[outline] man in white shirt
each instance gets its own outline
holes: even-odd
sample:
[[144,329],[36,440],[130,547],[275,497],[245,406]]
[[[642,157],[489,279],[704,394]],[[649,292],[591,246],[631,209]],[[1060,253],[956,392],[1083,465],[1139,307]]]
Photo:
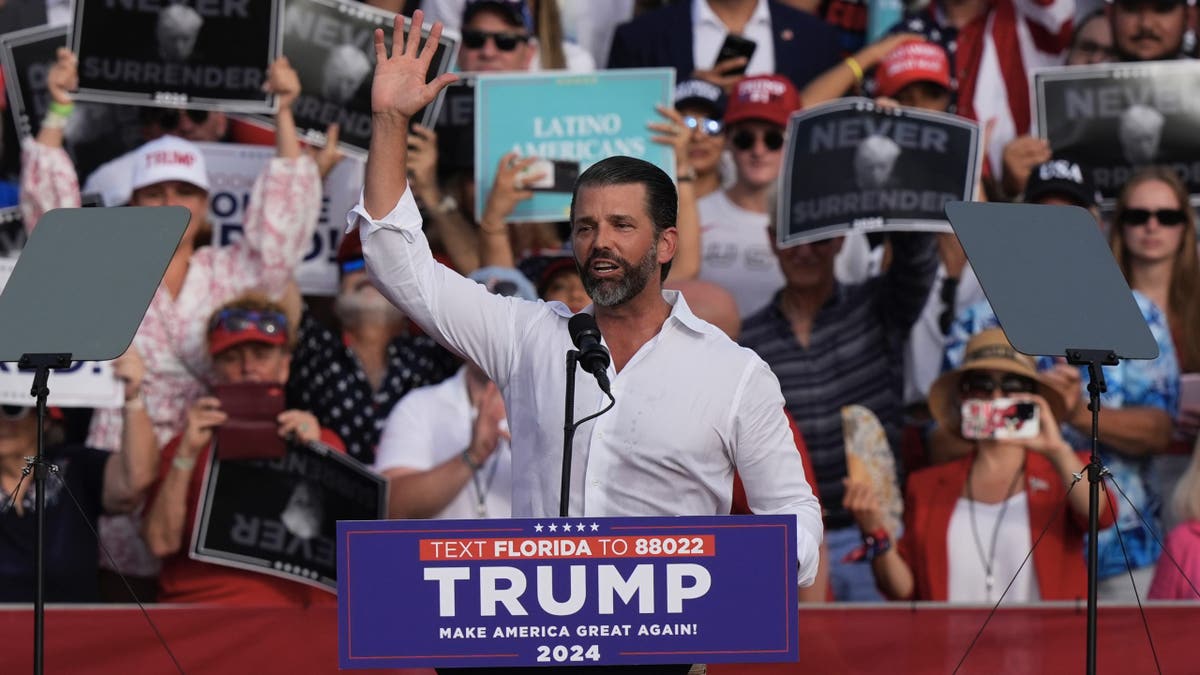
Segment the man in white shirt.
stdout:
[[[750,509],[756,514],[790,514],[796,516],[800,586],[813,583],[822,533],[821,517],[785,418],[778,382],[762,360],[692,314],[679,294],[661,289],[676,248],[676,193],[669,176],[646,162],[617,156],[587,169],[577,183],[571,211],[573,250],[613,363],[607,370],[616,406],[607,414],[580,427],[575,436],[568,513],[599,516],[712,515],[730,512],[735,468],[745,485]],[[508,411],[513,447],[513,516],[544,517],[558,514],[565,381],[562,356],[573,346],[566,326],[572,314],[565,305],[498,297],[434,261],[421,228],[421,218],[407,186],[405,167],[408,127],[411,117],[457,76],[448,73],[427,84],[425,80],[433,49],[418,50],[417,36],[389,58],[380,32],[376,38],[377,65],[373,85],[373,132],[362,201],[348,214],[349,226],[360,228],[367,268],[377,287],[427,333],[477,364],[499,388]],[[585,375],[578,380],[575,419],[597,412],[607,402],[596,381]],[[427,45],[436,45],[442,27],[436,23]],[[393,34],[400,35],[403,23],[397,19]]]

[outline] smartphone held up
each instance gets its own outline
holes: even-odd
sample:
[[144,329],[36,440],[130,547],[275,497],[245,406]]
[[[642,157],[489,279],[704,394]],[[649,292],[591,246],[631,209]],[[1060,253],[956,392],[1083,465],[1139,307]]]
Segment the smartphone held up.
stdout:
[[997,398],[988,400],[978,400],[972,399],[964,401],[961,408],[962,432],[964,438],[971,440],[1012,440],[1036,438],[1040,432],[1040,419],[1038,405],[1033,401],[1008,398]]

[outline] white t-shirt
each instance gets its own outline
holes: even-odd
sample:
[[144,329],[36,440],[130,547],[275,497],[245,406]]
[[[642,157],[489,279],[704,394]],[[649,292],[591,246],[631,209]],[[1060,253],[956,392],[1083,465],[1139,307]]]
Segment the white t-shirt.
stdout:
[[[399,401],[388,416],[376,453],[374,469],[379,473],[395,467],[427,471],[460,454],[470,444],[476,411],[470,403],[465,365],[453,376],[438,384],[421,387],[410,392]],[[439,519],[506,518],[511,516],[512,469],[509,443],[502,438],[496,449],[479,470],[474,480],[467,483],[457,496],[435,517]],[[480,492],[483,496],[484,516],[479,514]]]
[[[1027,493],[1023,491],[1007,500],[1007,509],[1003,503],[988,504],[974,502],[974,525],[971,516],[972,508],[965,497],[959,497],[952,515],[947,534],[948,568],[948,601],[954,603],[976,603],[995,604],[1029,553],[1032,545]],[[1041,598],[1032,556],[1030,557],[1004,598],[1004,604],[1037,602]],[[988,573],[982,556],[991,556],[992,591],[988,592]],[[1002,510],[1004,512],[999,531],[995,529]],[[992,548],[993,536],[995,540],[994,556]]]
[[[941,297],[941,290],[946,271],[944,265],[939,264],[936,277],[921,314],[912,328],[906,351],[905,368],[904,401],[906,405],[925,401],[933,381],[941,374],[947,337],[941,330],[938,320],[944,309]],[[953,311],[955,318],[967,308],[986,298],[976,276],[968,263],[962,271],[956,293]]]
[[784,286],[784,278],[770,244],[767,231],[768,215],[745,210],[732,202],[723,190],[718,190],[700,199],[698,205],[701,234],[702,260],[699,278],[721,285],[734,296],[741,317],[749,316],[768,304],[776,292]]

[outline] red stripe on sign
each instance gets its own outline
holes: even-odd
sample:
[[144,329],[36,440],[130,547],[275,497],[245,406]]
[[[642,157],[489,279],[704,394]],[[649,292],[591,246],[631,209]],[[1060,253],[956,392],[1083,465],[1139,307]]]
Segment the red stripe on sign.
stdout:
[[485,561],[535,559],[598,558],[672,558],[711,557],[715,555],[715,535],[710,535],[551,537],[424,539],[419,541],[419,560],[433,562],[476,560]]

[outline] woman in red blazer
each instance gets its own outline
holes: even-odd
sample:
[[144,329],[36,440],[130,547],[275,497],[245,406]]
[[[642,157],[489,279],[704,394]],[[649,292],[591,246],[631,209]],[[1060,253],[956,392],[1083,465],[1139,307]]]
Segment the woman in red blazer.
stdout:
[[[1063,439],[1057,424],[1065,405],[1057,391],[1037,373],[1032,359],[1015,351],[999,328],[979,333],[969,341],[962,367],[941,376],[930,389],[930,406],[937,423],[975,441],[975,451],[960,460],[915,472],[908,480],[905,505],[905,531],[897,547],[892,547],[883,528],[877,501],[864,484],[848,483],[846,502],[863,532],[880,590],[893,599],[994,603],[1002,597],[1008,602],[1086,598],[1086,571],[1082,547],[1088,519],[1088,489],[1086,477],[1065,495],[1087,463],[1087,455],[1075,453]],[[1035,405],[1038,412],[1036,435],[1017,439],[987,438],[992,423],[1004,416],[987,412],[998,396]],[[1105,528],[1114,521],[1108,494],[1101,501],[1100,524]],[[1021,423],[1008,421],[1008,435],[1020,434]],[[1028,563],[1025,558],[1044,528],[1045,533]]]

